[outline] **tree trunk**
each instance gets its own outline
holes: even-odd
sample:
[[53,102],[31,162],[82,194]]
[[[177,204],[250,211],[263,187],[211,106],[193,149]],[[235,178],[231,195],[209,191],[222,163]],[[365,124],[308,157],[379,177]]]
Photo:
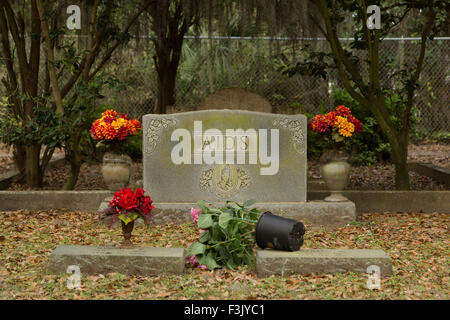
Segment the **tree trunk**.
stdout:
[[390,144],[391,150],[391,159],[395,167],[395,181],[397,190],[410,190],[409,173],[407,163],[407,144],[405,145],[399,141],[397,135],[386,134],[386,130],[383,130],[387,137]]
[[391,121],[389,121],[389,114],[382,113],[382,110],[387,110],[385,104],[386,98],[383,93],[375,96],[370,97],[369,103],[369,107],[376,119],[382,131],[386,136],[389,142],[391,149],[391,159],[395,166],[396,188],[398,190],[409,190],[410,188],[408,169],[407,165],[408,137],[408,128],[403,128],[404,132],[397,132],[394,127]]
[[395,168],[395,177],[396,189],[399,190],[408,190],[410,189],[409,176],[409,172],[407,164],[406,159],[398,159],[400,160],[392,159],[394,160]]
[[74,135],[70,142],[71,146],[68,148],[69,152],[68,156],[70,163],[70,171],[69,176],[62,190],[73,190],[77,182],[79,175],[80,169],[82,164],[80,150],[79,146],[81,138],[81,132],[78,128],[74,133]]
[[175,98],[175,86],[177,70],[178,66],[174,68],[169,64],[165,64],[158,68],[158,96],[157,111],[159,114],[163,114],[167,113],[167,106],[174,105],[176,101]]
[[157,112],[161,114],[167,113],[167,106],[174,105],[176,101],[175,94],[175,85],[178,66],[180,61],[184,36],[194,21],[188,12],[183,12],[183,8],[182,1],[178,2],[174,1],[175,8],[171,8],[170,1],[161,1],[161,13],[156,14],[156,12],[152,14],[155,33],[159,36],[154,40],[156,55],[153,57],[158,75],[158,95]]
[[22,176],[25,177],[25,172],[26,164],[25,166],[26,160],[26,150],[24,146],[19,145],[15,144],[13,147],[13,156],[16,167],[19,171]]
[[43,174],[40,167],[40,153],[41,145],[33,145],[25,147],[26,151],[25,166],[25,172],[27,185],[32,188],[38,188],[42,186],[43,178]]

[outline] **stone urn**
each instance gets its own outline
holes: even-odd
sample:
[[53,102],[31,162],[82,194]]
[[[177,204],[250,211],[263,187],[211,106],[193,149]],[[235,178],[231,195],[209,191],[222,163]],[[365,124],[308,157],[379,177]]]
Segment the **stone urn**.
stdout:
[[321,166],[320,167],[321,174],[324,180],[327,187],[332,193],[323,200],[333,202],[344,201],[349,201],[342,193],[347,183],[351,168],[351,165],[348,163],[349,155],[343,151],[331,150],[326,152],[321,156],[320,161]]
[[111,152],[106,152],[103,158],[102,173],[104,181],[110,191],[117,192],[121,188],[123,189],[128,187],[129,185],[132,173],[132,160],[128,155],[124,154],[120,154]]

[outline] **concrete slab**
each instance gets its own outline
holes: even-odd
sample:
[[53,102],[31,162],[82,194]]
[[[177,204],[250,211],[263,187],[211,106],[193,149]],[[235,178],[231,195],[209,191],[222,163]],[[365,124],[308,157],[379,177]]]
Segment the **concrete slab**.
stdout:
[[[393,190],[385,191],[365,191],[347,190],[342,193],[353,202],[355,203],[357,214],[366,213],[401,212],[450,213],[450,191],[397,191]],[[29,210],[46,210],[63,208],[74,211],[93,212],[98,212],[99,206],[105,198],[112,195],[111,191],[103,190],[92,190],[88,191],[0,191],[0,211],[8,211],[24,209]],[[189,209],[197,204],[193,203],[160,203],[154,202],[155,207],[154,212],[164,213],[169,208],[176,211],[175,215],[167,214],[161,215],[158,219],[162,224],[165,220],[176,223],[172,218],[175,217],[180,221],[185,222],[189,220],[189,213],[185,217],[181,215],[183,210]],[[315,200],[321,200],[330,194],[328,191],[308,191],[308,202]],[[260,204],[264,206],[265,202]]]
[[[450,191],[400,191],[396,190],[376,191],[345,190],[341,193],[350,200],[354,202],[357,210],[357,214],[364,213],[402,212],[421,212],[430,213],[434,212],[443,213],[450,213]],[[329,195],[329,191],[308,191],[308,201],[323,199]]]
[[81,275],[85,274],[89,275],[102,274],[117,272],[128,275],[132,275],[153,276],[161,274],[183,274],[185,266],[185,257],[184,248],[168,248],[146,247],[138,247],[130,249],[125,249],[113,247],[85,246],[75,245],[60,245],[51,253],[49,271],[56,273],[66,273],[69,265],[76,265],[80,267]]
[[0,211],[11,211],[24,209],[31,210],[40,210],[63,209],[72,211],[95,212],[98,210],[99,206],[103,199],[112,194],[112,192],[105,190],[71,191],[59,191],[61,190],[43,191],[34,190],[30,191],[0,191]]
[[349,271],[357,273],[366,273],[368,266],[375,265],[380,267],[382,277],[392,275],[392,266],[391,259],[383,250],[377,249],[303,249],[296,252],[289,252],[266,249],[264,250],[258,249],[256,255],[256,270],[258,277],[266,277],[272,275],[279,275],[284,276],[296,274],[326,273],[324,274],[344,273]]
[[[269,211],[277,215],[296,220],[298,220],[316,227],[326,226],[331,227],[342,227],[351,222],[356,220],[356,209],[354,203],[349,201],[341,202],[311,201],[306,202],[282,202],[278,203],[268,202],[258,203],[254,206],[262,211]],[[153,222],[156,224],[179,223],[185,223],[192,220],[189,211],[190,208],[197,208],[197,203],[158,203],[152,211],[153,215]]]

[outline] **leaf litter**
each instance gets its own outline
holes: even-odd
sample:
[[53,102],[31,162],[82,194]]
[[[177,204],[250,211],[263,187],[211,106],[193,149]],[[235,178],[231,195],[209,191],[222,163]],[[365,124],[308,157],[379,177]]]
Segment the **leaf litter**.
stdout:
[[[431,213],[395,213],[363,214],[358,221],[343,228],[335,229],[322,228],[315,230],[307,226],[303,248],[382,248],[392,259],[394,276],[381,279],[381,290],[370,290],[366,288],[367,275],[350,273],[330,275],[314,274],[283,277],[275,276],[261,279],[257,277],[253,266],[240,267],[235,270],[224,269],[213,271],[194,269],[187,266],[185,276],[163,275],[156,277],[127,276],[116,273],[93,276],[82,276],[82,286],[80,290],[71,290],[66,288],[67,275],[52,275],[47,270],[50,253],[60,244],[97,245],[119,245],[122,240],[121,229],[110,229],[97,225],[97,214],[80,212],[19,210],[12,212],[0,212],[3,218],[0,222],[0,299],[449,299],[450,269],[449,265],[450,247],[449,234],[450,218],[447,214]],[[198,229],[192,222],[180,225],[156,225],[134,228],[132,241],[138,246],[186,247],[199,237]]]

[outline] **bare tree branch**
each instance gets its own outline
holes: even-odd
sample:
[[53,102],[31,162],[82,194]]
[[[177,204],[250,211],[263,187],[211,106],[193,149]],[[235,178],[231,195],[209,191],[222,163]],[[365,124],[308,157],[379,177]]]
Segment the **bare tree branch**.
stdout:
[[[113,46],[110,48],[108,50],[104,55],[102,59],[93,72],[89,75],[88,80],[92,79],[103,67],[109,60],[114,52],[121,44],[120,40],[116,40]],[[124,33],[128,32],[132,25],[136,22],[139,17],[150,5],[151,4],[157,0],[152,0],[150,1],[146,1],[146,4],[137,12],[133,16],[123,30],[122,33]]]

